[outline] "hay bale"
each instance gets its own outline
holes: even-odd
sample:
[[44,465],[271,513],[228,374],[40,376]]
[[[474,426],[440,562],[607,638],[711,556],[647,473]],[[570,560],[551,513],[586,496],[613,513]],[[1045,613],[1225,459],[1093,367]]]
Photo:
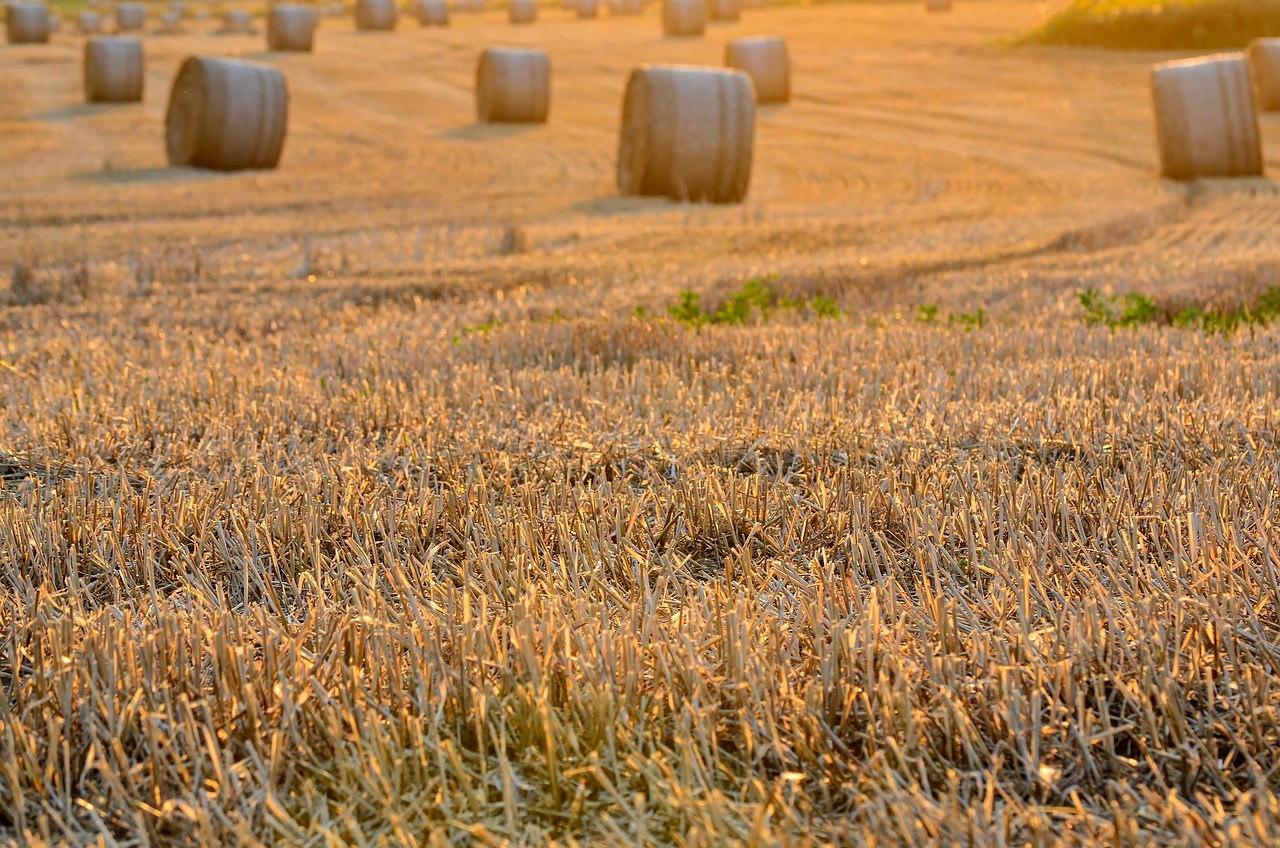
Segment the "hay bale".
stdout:
[[509,0],[508,7],[509,19],[512,24],[526,24],[535,22],[537,15],[537,0]]
[[145,72],[143,46],[138,37],[94,37],[85,43],[83,65],[85,101],[89,103],[117,103],[140,102],[143,98]]
[[949,12],[952,8],[952,4],[951,0],[925,0],[925,8],[927,12],[934,13]]
[[386,31],[393,30],[397,21],[398,13],[394,0],[357,0],[354,13],[356,29],[364,31]]
[[60,32],[62,24],[62,17],[55,15],[49,17],[49,31],[51,35]]
[[416,14],[420,25],[425,27],[436,26],[447,27],[449,23],[449,9],[446,0],[420,0],[416,8]]
[[645,66],[632,72],[625,92],[618,162],[618,185],[622,194],[656,196],[701,202],[738,203],[745,197],[749,185],[754,141],[755,105],[750,78],[738,71],[676,66]]
[[174,34],[182,31],[182,16],[180,12],[172,10],[168,10],[161,16],[160,21],[159,31],[163,33]]
[[168,11],[176,15],[180,19],[185,18],[188,10],[185,0],[176,0],[170,4]]
[[668,37],[682,37],[701,36],[706,30],[708,12],[704,0],[663,0],[663,32]]
[[280,4],[273,7],[268,13],[267,28],[267,46],[270,51],[312,52],[317,21],[316,14],[311,8],[296,4]]
[[1158,140],[1164,177],[1181,180],[1203,177],[1229,177],[1260,176],[1263,171],[1259,128],[1248,64],[1243,54],[1229,54],[1169,62],[1154,66],[1151,77]]
[[79,14],[76,19],[78,31],[82,34],[87,35],[92,35],[100,33],[102,26],[101,15],[96,12],[85,11]]
[[20,2],[9,4],[6,24],[8,44],[30,43],[48,43],[51,30],[51,18],[48,8],[44,3]]
[[267,169],[276,167],[282,151],[287,125],[288,97],[285,78],[279,69],[258,63],[224,58],[190,57],[182,65],[173,83],[166,118],[166,136],[168,160],[172,166],[190,166],[220,170]]
[[715,21],[730,22],[738,21],[741,16],[741,0],[706,0],[708,18]]
[[1257,108],[1262,111],[1280,111],[1280,38],[1257,39],[1249,45],[1248,52],[1254,85]]
[[249,11],[241,9],[232,9],[225,12],[223,16],[223,23],[222,32],[228,34],[252,34],[254,30],[252,16]]
[[143,30],[146,24],[147,16],[147,7],[141,2],[126,2],[117,6],[115,12],[117,32],[131,32]]
[[504,48],[489,48],[482,53],[477,66],[476,79],[476,101],[478,121],[488,123],[541,123],[546,121],[549,109],[550,93],[550,62],[546,53],[536,50]]
[[599,11],[599,5],[598,0],[577,0],[576,14],[579,19],[594,19],[598,17]]
[[620,16],[631,16],[644,14],[644,4],[643,0],[610,0],[609,6],[611,15]]
[[785,39],[778,37],[755,37],[731,40],[726,47],[725,66],[745,72],[752,79],[756,95],[756,102],[761,104],[789,102],[790,96],[790,62],[788,49]]

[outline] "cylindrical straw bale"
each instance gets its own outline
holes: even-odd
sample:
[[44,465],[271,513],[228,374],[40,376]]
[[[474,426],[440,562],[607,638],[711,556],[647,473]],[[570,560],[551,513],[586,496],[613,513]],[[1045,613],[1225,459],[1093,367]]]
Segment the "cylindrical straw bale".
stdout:
[[225,58],[190,57],[183,64],[173,84],[166,119],[167,158],[172,166],[190,166],[220,170],[267,169],[277,167],[287,128],[288,97],[285,78],[279,69],[253,62]]
[[1248,63],[1242,54],[1226,54],[1202,58],[1169,62],[1154,66],[1151,79],[1155,109],[1157,135],[1164,177],[1187,181],[1200,177],[1231,177],[1260,176],[1263,172],[1260,136]]
[[241,9],[231,9],[226,11],[223,17],[223,32],[230,34],[251,34],[253,30],[253,21],[251,13],[247,10]]
[[643,0],[611,0],[610,9],[611,14],[619,16],[642,15],[644,11],[644,4]]
[[532,23],[536,20],[538,7],[537,0],[509,0],[508,6],[509,18],[510,22],[514,24],[523,24]]
[[706,0],[708,18],[712,20],[729,22],[738,21],[741,16],[741,0]]
[[482,53],[477,66],[476,79],[476,102],[479,121],[489,123],[541,123],[546,121],[550,103],[550,62],[546,53],[536,50],[501,48],[489,48]]
[[357,0],[355,8],[355,25],[358,30],[371,31],[385,31],[394,29],[398,16],[395,0]]
[[576,10],[578,19],[593,19],[598,17],[599,11],[599,5],[598,0],[577,0],[577,6]]
[[927,12],[934,13],[947,12],[951,11],[952,5],[952,0],[925,0],[925,8]]
[[786,41],[778,37],[757,37],[731,40],[726,46],[725,66],[745,72],[753,81],[757,102],[761,104],[789,102],[790,96],[790,60]]
[[6,29],[8,42],[12,44],[27,43],[48,43],[51,29],[51,17],[46,3],[20,2],[8,5]]
[[147,7],[141,2],[125,2],[116,7],[115,13],[117,32],[130,32],[139,31],[145,28],[147,16]]
[[98,34],[101,30],[101,15],[97,12],[92,12],[86,11],[79,14],[76,19],[78,31],[82,34],[89,35]]
[[139,102],[143,99],[144,83],[144,54],[141,40],[133,37],[100,37],[87,40],[84,50],[84,88],[86,103],[116,103]]
[[1280,111],[1280,38],[1257,39],[1250,44],[1248,53],[1254,82],[1257,106],[1260,111]]
[[168,10],[161,17],[159,31],[167,33],[177,33],[181,31],[182,27],[182,14],[173,10]]
[[667,37],[700,36],[705,32],[708,14],[705,0],[663,0],[663,31]]
[[168,11],[177,15],[179,19],[184,18],[186,15],[188,10],[185,0],[176,0],[170,4]]
[[294,4],[280,4],[271,8],[268,14],[267,27],[267,44],[269,50],[278,51],[309,52],[313,50],[316,25],[316,14],[310,7]]
[[750,179],[754,141],[755,105],[750,78],[738,71],[676,66],[645,66],[632,72],[625,92],[618,162],[618,185],[622,194],[656,196],[701,202],[737,203],[746,195]]
[[449,9],[446,0],[420,0],[416,9],[419,22],[423,27],[438,26],[449,26]]

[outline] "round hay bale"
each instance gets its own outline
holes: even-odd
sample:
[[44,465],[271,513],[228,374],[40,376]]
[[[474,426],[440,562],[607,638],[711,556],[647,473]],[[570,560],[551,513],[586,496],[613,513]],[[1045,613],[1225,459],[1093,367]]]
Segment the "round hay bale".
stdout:
[[100,13],[87,11],[79,14],[76,19],[78,31],[82,34],[87,35],[93,35],[101,32],[102,24]]
[[270,51],[310,52],[313,50],[316,25],[316,15],[310,7],[294,4],[280,4],[273,7],[268,13],[267,28],[267,44]]
[[446,0],[421,0],[417,7],[417,16],[420,24],[425,27],[436,26],[447,27],[449,23],[449,9]]
[[143,46],[138,37],[94,37],[86,42],[84,50],[84,89],[86,103],[117,103],[140,102],[143,98],[145,72]]
[[1151,77],[1158,141],[1163,176],[1181,181],[1204,177],[1232,177],[1261,176],[1264,170],[1259,128],[1248,64],[1243,54],[1226,54],[1196,59],[1168,62],[1154,66]]
[[179,19],[184,18],[187,13],[187,5],[185,0],[176,0],[170,4],[168,11],[177,15]]
[[173,10],[168,10],[161,16],[160,21],[159,31],[163,33],[174,34],[182,31],[182,17],[181,13]]
[[790,98],[790,60],[786,41],[779,37],[756,37],[731,40],[726,47],[725,66],[745,72],[753,81],[757,103],[763,104],[788,102]]
[[47,43],[51,32],[51,17],[47,6],[43,3],[18,2],[10,4],[8,8],[6,27],[9,44],[32,43]]
[[707,13],[710,20],[726,22],[734,22],[739,20],[741,16],[741,0],[706,0]]
[[393,30],[397,22],[398,13],[394,0],[357,0],[354,13],[356,29],[364,31],[386,31]]
[[644,14],[644,4],[643,0],[610,0],[610,14],[617,16],[631,16]]
[[51,35],[60,32],[62,25],[62,17],[55,15],[49,17],[49,31]]
[[135,2],[126,2],[117,6],[115,12],[117,32],[133,32],[143,30],[146,24],[147,16],[147,8],[143,3]]
[[578,0],[576,10],[578,19],[594,19],[598,17],[599,11],[599,7],[598,0]]
[[222,32],[228,34],[252,34],[254,30],[252,16],[249,11],[241,9],[232,9],[226,11],[223,17],[223,25]]
[[509,19],[512,24],[526,24],[535,22],[538,9],[537,0],[509,0],[508,7]]
[[617,174],[619,190],[626,195],[662,196],[698,202],[737,203],[746,195],[750,179],[754,141],[755,105],[750,78],[738,71],[674,66],[644,66],[630,74],[624,98]]
[[668,37],[685,37],[700,36],[705,32],[708,12],[704,0],[663,0],[663,34]]
[[927,12],[934,13],[949,12],[952,8],[952,4],[951,0],[925,0],[925,8]]
[[546,121],[549,110],[550,94],[550,62],[546,53],[536,50],[504,48],[490,48],[483,51],[477,65],[476,80],[476,101],[478,120],[485,123],[541,123]]
[[166,137],[168,160],[172,166],[189,166],[219,170],[268,169],[277,167],[287,130],[288,94],[284,76],[278,68],[241,60],[190,56],[182,65],[173,83],[166,118]]
[[1248,54],[1254,83],[1257,108],[1262,111],[1280,111],[1280,38],[1257,39],[1249,45]]

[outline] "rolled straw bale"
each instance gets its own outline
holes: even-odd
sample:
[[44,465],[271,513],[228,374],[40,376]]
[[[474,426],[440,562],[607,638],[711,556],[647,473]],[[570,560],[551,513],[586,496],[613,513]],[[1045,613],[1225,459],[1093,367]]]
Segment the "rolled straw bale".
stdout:
[[142,43],[137,37],[93,37],[86,42],[84,50],[84,87],[86,103],[114,103],[139,102],[143,99],[144,81],[144,56]]
[[674,66],[644,66],[632,72],[625,92],[618,162],[618,187],[623,194],[670,197],[679,200],[737,203],[746,195],[750,178],[754,140],[755,106],[750,78],[740,71]]
[[788,49],[785,39],[778,37],[755,37],[731,40],[726,47],[725,66],[745,72],[753,81],[757,103],[784,103],[790,100],[790,62]]
[[700,36],[705,32],[708,13],[705,0],[663,0],[663,30],[665,35],[669,37]]
[[1257,106],[1260,111],[1280,111],[1280,38],[1257,39],[1249,45],[1248,53],[1254,83]]
[[483,0],[455,0],[454,5],[455,11],[463,13],[470,12],[482,12],[484,8]]
[[1243,54],[1225,54],[1203,58],[1168,62],[1154,66],[1151,78],[1158,140],[1164,177],[1181,180],[1203,177],[1229,177],[1260,176],[1263,171],[1259,128],[1248,64]]
[[254,30],[252,16],[249,11],[241,9],[232,9],[226,11],[223,17],[223,25],[222,32],[229,34],[251,34]]
[[173,10],[168,10],[161,16],[160,21],[159,31],[165,33],[177,33],[182,31],[182,14]]
[[611,0],[609,9],[612,15],[620,16],[639,15],[644,13],[644,4],[643,0]]
[[268,12],[267,29],[267,46],[270,51],[312,52],[317,21],[316,15],[311,8],[296,4],[280,4],[275,6]]
[[436,26],[449,26],[449,9],[446,0],[419,0],[416,11],[419,22],[423,27]]
[[62,25],[62,17],[55,15],[49,17],[49,31],[51,35],[60,32]]
[[925,8],[927,12],[934,13],[947,12],[951,11],[952,5],[951,0],[925,0]]
[[178,19],[185,18],[188,10],[185,0],[176,0],[170,4],[168,11],[177,15]]
[[541,123],[546,121],[550,103],[550,62],[546,53],[536,50],[504,48],[489,48],[482,53],[477,66],[476,79],[476,107],[479,121],[490,123]]
[[371,31],[388,31],[394,29],[398,17],[398,13],[394,0],[357,0],[355,8],[355,25],[358,30]]
[[147,7],[141,2],[126,2],[117,6],[115,12],[117,32],[132,32],[141,30],[145,28],[147,17]]
[[9,4],[6,25],[8,42],[12,44],[27,43],[47,43],[51,32],[51,17],[46,3],[19,2]]
[[741,0],[706,0],[708,19],[716,21],[732,22],[740,20],[741,15]]
[[537,0],[509,0],[508,7],[509,19],[512,24],[523,24],[532,23],[536,20],[538,7],[537,6]]
[[172,166],[190,166],[220,170],[267,169],[276,167],[282,151],[287,126],[288,96],[285,78],[279,69],[258,63],[225,58],[191,57],[185,61],[173,83],[166,118],[166,136],[168,159]]
[[86,11],[79,14],[76,19],[78,29],[81,34],[90,35],[96,34],[100,32],[102,27],[101,16],[99,13]]
[[579,19],[593,19],[598,17],[599,9],[598,0],[577,0],[576,12]]

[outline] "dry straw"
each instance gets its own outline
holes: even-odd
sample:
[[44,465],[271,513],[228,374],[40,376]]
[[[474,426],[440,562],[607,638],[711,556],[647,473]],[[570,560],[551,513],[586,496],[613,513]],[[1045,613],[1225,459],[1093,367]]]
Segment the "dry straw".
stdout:
[[8,7],[6,27],[9,44],[34,43],[47,43],[51,32],[51,19],[47,5],[43,3],[11,3]]
[[267,23],[267,41],[268,49],[274,51],[309,52],[313,51],[316,26],[316,15],[310,7],[294,4],[282,4],[272,7],[268,14]]
[[394,0],[357,0],[354,12],[356,29],[364,31],[388,31],[394,29],[399,15]]
[[1163,175],[1172,179],[1187,180],[1203,177],[1234,177],[1259,176],[1264,172],[1259,130],[1248,63],[1242,54],[1227,54],[1203,58],[1168,62],[1155,66],[1151,76],[1157,132]]
[[632,72],[625,92],[618,164],[618,185],[622,194],[664,196],[679,200],[721,203],[739,203],[748,191],[754,142],[755,102],[750,78],[738,71],[688,67],[646,66]]
[[166,120],[167,153],[171,165],[227,170],[275,168],[278,163],[286,134],[288,95],[284,76],[278,69],[257,63],[223,58],[191,57],[185,61],[173,83]]
[[145,4],[138,2],[125,2],[116,7],[115,13],[117,32],[131,32],[143,30],[146,24],[147,16],[147,8]]
[[546,53],[535,50],[504,48],[488,48],[481,55],[476,70],[476,103],[478,120],[482,122],[507,123],[540,123],[546,121],[550,103],[550,62]]
[[1248,54],[1253,78],[1258,109],[1262,111],[1280,111],[1280,38],[1257,39],[1249,45]]
[[779,37],[755,37],[731,40],[726,47],[725,65],[744,72],[752,78],[758,104],[789,102],[791,93],[791,71],[789,53],[786,41]]
[[538,10],[537,0],[509,0],[508,7],[509,21],[514,24],[524,24],[533,23],[536,19]]
[[663,0],[663,14],[662,18],[664,35],[671,37],[684,37],[699,36],[704,33],[707,25],[708,10],[704,0]]
[[145,71],[144,53],[141,41],[133,37],[100,37],[91,39],[85,44],[83,62],[84,88],[86,103],[116,103],[139,102],[143,99]]

